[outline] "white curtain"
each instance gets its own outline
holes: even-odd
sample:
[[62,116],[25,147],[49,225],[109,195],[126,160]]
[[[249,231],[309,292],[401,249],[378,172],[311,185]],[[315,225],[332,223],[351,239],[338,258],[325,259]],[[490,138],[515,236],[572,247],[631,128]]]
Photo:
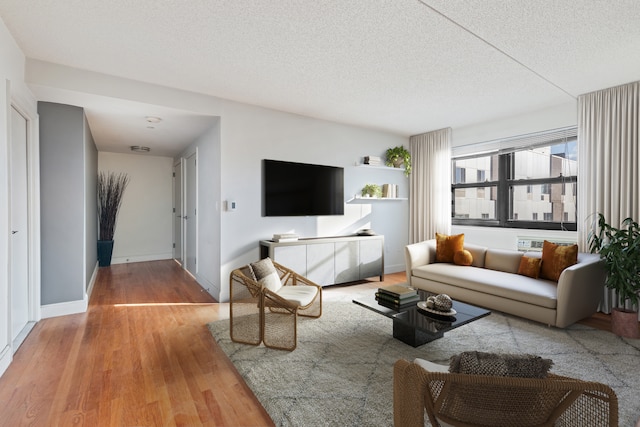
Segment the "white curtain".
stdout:
[[[640,122],[640,81],[629,84],[581,95],[578,100],[578,138],[579,142],[578,199],[578,245],[583,250],[588,251],[588,234],[594,228],[598,213],[602,213],[609,223],[617,227],[626,217],[633,217],[636,221],[640,220],[640,149],[639,144]],[[609,313],[611,308],[619,306],[616,292],[606,289],[600,310]]]
[[412,172],[410,176],[410,210],[409,219],[410,229],[409,242],[414,243],[434,238],[436,232],[449,234],[451,229],[451,127],[410,137],[409,146],[412,162]]

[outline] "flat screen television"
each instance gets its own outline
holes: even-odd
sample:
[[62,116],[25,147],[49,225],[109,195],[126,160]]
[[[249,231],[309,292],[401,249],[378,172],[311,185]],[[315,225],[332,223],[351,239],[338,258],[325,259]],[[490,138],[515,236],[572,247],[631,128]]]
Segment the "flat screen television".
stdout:
[[263,164],[263,216],[269,217],[276,216],[309,216],[344,215],[344,169],[339,167],[264,159]]

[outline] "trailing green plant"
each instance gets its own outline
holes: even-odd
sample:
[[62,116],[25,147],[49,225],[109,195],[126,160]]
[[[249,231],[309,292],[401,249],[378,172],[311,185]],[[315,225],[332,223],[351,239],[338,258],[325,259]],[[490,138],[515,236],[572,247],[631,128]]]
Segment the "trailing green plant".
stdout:
[[98,176],[97,189],[97,206],[98,210],[99,240],[113,240],[118,213],[121,206],[124,192],[129,182],[128,174],[122,173],[117,174],[112,172],[106,173],[100,172]]
[[380,186],[376,184],[366,184],[363,188],[361,193],[363,197],[364,196],[368,195],[371,197],[375,197],[379,198],[382,197],[382,190]]
[[398,167],[402,164],[404,164],[405,176],[409,176],[411,172],[412,168],[411,163],[411,155],[408,150],[403,147],[405,146],[399,146],[387,149],[386,154],[386,159],[385,163],[387,166]]
[[589,248],[592,253],[599,253],[604,262],[607,273],[606,286],[616,291],[621,305],[628,301],[634,305],[638,304],[640,289],[640,225],[630,217],[622,221],[620,228],[614,227],[606,222],[605,216],[599,213],[597,227],[595,231],[590,232],[588,238]]

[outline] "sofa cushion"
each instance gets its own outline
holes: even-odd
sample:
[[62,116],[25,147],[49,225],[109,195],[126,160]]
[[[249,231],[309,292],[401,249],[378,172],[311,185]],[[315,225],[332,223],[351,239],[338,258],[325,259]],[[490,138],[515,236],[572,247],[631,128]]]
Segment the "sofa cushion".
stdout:
[[454,264],[462,266],[468,266],[472,265],[473,261],[473,258],[471,253],[467,250],[462,250],[462,251],[455,252],[453,262],[454,260]]
[[577,245],[558,245],[545,240],[543,243],[542,260],[542,264],[540,273],[540,277],[545,279],[558,281],[561,273],[566,268],[577,263],[578,247]]
[[557,305],[557,286],[555,282],[487,269],[474,267],[461,267],[453,264],[437,263],[414,268],[411,273],[417,277],[436,282],[444,283],[462,288],[510,299],[547,308],[555,309]]
[[436,262],[440,262],[453,263],[455,253],[464,249],[464,234],[453,235],[449,236],[444,234],[436,233]]
[[464,249],[469,251],[471,254],[473,259],[472,266],[479,267],[484,267],[485,262],[485,258],[487,250],[487,247],[477,245],[468,243],[464,243]]
[[518,274],[537,279],[539,276],[541,265],[541,259],[532,257],[522,256],[521,259],[520,265],[518,269]]
[[485,263],[484,268],[516,274],[520,264],[522,253],[517,251],[500,249],[488,249],[485,258]]
[[449,371],[455,373],[478,375],[503,376],[527,378],[545,378],[553,363],[551,359],[544,359],[539,356],[524,354],[500,354],[472,351],[468,351],[451,357]]

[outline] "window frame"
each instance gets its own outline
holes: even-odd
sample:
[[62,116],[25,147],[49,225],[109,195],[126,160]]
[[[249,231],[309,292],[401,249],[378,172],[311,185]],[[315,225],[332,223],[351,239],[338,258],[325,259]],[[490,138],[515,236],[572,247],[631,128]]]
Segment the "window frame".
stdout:
[[[557,138],[550,138],[546,141],[538,142],[535,146],[523,147],[512,149],[504,149],[499,151],[481,152],[457,156],[453,156],[451,160],[453,168],[454,161],[496,155],[498,156],[498,179],[493,181],[476,182],[456,184],[452,181],[451,190],[451,220],[453,225],[511,228],[577,231],[577,217],[576,222],[556,221],[540,221],[509,219],[513,216],[513,201],[510,193],[513,186],[527,186],[527,190],[536,185],[546,185],[550,191],[552,184],[563,184],[563,195],[567,184],[577,184],[577,169],[575,175],[526,179],[509,179],[513,175],[515,152],[537,147],[558,145],[558,143],[567,142],[569,138],[565,137],[564,141]],[[486,188],[489,187],[497,187],[496,208],[496,219],[468,218],[454,217],[455,207],[455,193],[457,189],[478,188]],[[571,141],[578,139],[575,135],[568,135]],[[576,208],[578,204],[576,188],[574,195],[576,199]]]

